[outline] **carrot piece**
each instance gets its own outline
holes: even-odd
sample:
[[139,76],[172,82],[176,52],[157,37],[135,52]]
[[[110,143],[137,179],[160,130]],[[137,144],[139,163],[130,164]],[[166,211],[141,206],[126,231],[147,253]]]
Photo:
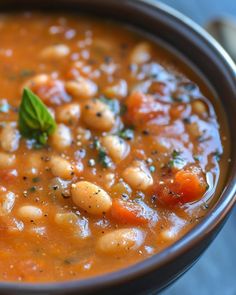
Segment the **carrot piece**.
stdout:
[[192,202],[193,201],[199,200],[204,194],[206,190],[206,184],[202,177],[196,173],[189,171],[182,170],[178,172],[177,172],[174,179],[174,182],[177,188],[177,192],[180,194],[180,199],[182,203]]
[[119,199],[115,199],[112,206],[111,211],[111,216],[115,219],[121,223],[126,223],[130,224],[139,225],[147,223],[148,221],[147,217],[145,215],[145,210],[140,204],[127,201],[124,201]]

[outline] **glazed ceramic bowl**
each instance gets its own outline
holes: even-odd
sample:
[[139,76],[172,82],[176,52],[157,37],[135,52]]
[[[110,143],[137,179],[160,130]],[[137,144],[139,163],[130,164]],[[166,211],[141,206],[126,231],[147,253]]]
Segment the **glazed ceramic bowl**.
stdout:
[[32,1],[28,0],[2,0],[0,4],[0,10],[27,9],[48,9],[55,10],[62,9],[80,13],[84,11],[130,24],[151,35],[156,36],[168,45],[184,55],[208,81],[214,90],[216,97],[220,98],[227,118],[230,134],[230,156],[231,160],[222,192],[218,195],[218,200],[198,225],[177,242],[160,253],[144,261],[123,270],[101,276],[78,281],[45,284],[5,283],[0,283],[0,294],[81,294],[113,294],[155,294],[170,284],[191,267],[214,239],[228,217],[235,202],[236,180],[236,134],[235,130],[236,102],[236,67],[224,50],[202,29],[188,18],[174,10],[153,0],[59,0],[55,1],[37,0]]

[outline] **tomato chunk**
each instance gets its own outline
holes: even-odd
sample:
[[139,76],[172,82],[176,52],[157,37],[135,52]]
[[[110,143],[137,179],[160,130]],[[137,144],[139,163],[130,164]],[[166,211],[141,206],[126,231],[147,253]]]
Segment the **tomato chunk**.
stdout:
[[126,117],[128,121],[133,122],[136,124],[141,124],[146,121],[148,121],[160,115],[165,115],[168,110],[168,106],[159,102],[155,100],[153,96],[149,95],[146,95],[140,92],[133,92],[128,98],[126,103],[127,107],[127,112]]
[[0,180],[10,183],[15,181],[14,180],[17,178],[18,175],[17,170],[13,169],[3,169],[1,170],[0,171]]
[[192,170],[194,171],[188,170],[180,170],[175,174],[174,179],[168,180],[163,184],[155,188],[155,192],[157,193],[158,199],[166,204],[171,205],[175,205],[179,203],[183,203],[182,204],[191,202],[196,201],[202,198],[205,193],[207,188],[207,184],[203,176],[198,171]]
[[177,172],[174,179],[177,191],[181,196],[181,202],[185,203],[194,201],[198,200],[203,196],[206,191],[206,183],[202,177],[196,173],[189,171],[182,170],[178,172]]
[[148,219],[146,215],[145,208],[140,205],[140,204],[128,201],[124,201],[119,199],[114,199],[111,211],[111,216],[119,222],[122,223],[126,223],[130,224],[139,225],[144,224],[148,222]]

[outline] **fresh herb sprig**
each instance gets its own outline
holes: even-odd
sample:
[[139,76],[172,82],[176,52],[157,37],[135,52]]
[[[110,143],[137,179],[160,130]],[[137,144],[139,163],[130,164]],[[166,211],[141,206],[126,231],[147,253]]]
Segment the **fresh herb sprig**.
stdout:
[[37,95],[35,95],[29,88],[24,88],[23,93],[22,100],[19,109],[19,117],[18,121],[19,125],[19,129],[22,136],[29,139],[34,139],[38,145],[45,146],[48,140],[48,136],[54,132],[56,128],[56,123],[54,119],[51,115],[47,108]]
[[100,140],[95,139],[93,143],[93,147],[98,151],[98,161],[104,168],[108,168],[112,166],[112,162],[110,158],[108,156],[105,150],[101,145],[99,141]]
[[182,152],[181,151],[173,150],[172,155],[171,153],[171,158],[168,164],[169,167],[172,168],[182,169],[186,164],[186,162],[181,156]]

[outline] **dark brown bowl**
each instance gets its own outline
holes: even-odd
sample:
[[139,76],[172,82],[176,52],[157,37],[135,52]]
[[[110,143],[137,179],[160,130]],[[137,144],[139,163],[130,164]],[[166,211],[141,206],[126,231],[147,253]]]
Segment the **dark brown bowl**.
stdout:
[[159,291],[170,284],[193,265],[219,232],[228,216],[235,202],[236,180],[236,134],[235,130],[236,102],[236,68],[233,62],[219,44],[214,40],[202,29],[188,18],[174,10],[153,0],[53,0],[48,1],[42,0],[21,0],[19,8],[19,0],[2,0],[0,4],[0,10],[6,9],[33,8],[56,9],[71,9],[75,12],[88,11],[109,18],[116,19],[133,25],[159,38],[176,50],[183,53],[186,58],[192,62],[207,79],[222,102],[223,108],[226,113],[231,139],[230,146],[231,152],[230,156],[231,160],[223,190],[214,206],[197,226],[177,242],[162,252],[144,261],[123,270],[98,277],[77,281],[45,284],[5,283],[0,283],[0,294],[100,294],[147,294]]

